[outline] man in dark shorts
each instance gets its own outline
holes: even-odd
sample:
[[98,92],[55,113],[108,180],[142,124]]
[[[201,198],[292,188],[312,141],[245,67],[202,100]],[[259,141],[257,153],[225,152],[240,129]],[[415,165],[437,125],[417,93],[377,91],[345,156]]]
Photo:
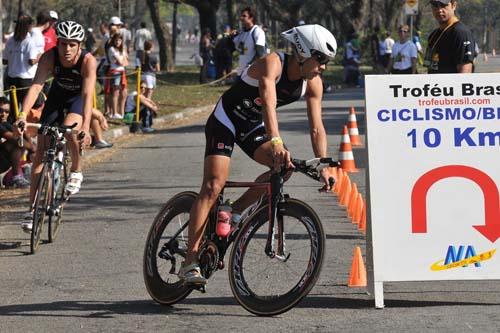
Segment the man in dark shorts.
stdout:
[[[71,126],[76,123],[75,129],[85,133],[82,144],[86,145],[90,144],[90,137],[89,130],[92,113],[93,97],[96,78],[96,59],[81,46],[85,36],[84,28],[78,23],[71,21],[62,21],[55,27],[58,39],[57,46],[45,52],[41,58],[33,83],[23,103],[22,111],[17,122],[20,128],[25,119],[26,115],[33,105],[46,80],[52,74],[53,80],[40,120],[41,124],[55,124]],[[67,144],[70,149],[71,159],[70,175],[65,189],[68,194],[75,194],[79,191],[83,177],[81,170],[79,151],[80,144],[75,135],[69,135]],[[36,154],[33,162],[30,197],[30,208],[34,197],[35,187],[42,167],[41,162],[49,140],[39,134]],[[26,215],[22,226],[25,231],[31,232],[32,220],[32,213],[30,210]]]
[[474,49],[475,45],[475,41],[469,28],[459,21],[455,14],[457,4],[457,0],[430,0],[433,15],[440,26],[429,35],[428,44],[424,59],[424,66],[428,67],[428,74],[441,73],[471,73],[473,69],[473,62],[475,55]]
[[[193,205],[190,214],[187,256],[179,272],[179,278],[186,283],[199,284],[206,284],[207,280],[201,274],[197,260],[199,247],[209,211],[215,202],[228,177],[231,157],[235,142],[251,158],[261,164],[279,170],[281,166],[292,167],[290,153],[285,146],[279,132],[276,108],[293,102],[304,96],[307,103],[307,110],[312,148],[316,157],[327,157],[327,135],[323,124],[321,107],[323,87],[320,75],[326,68],[326,64],[335,56],[337,47],[335,38],[330,31],[319,25],[314,24],[298,26],[282,33],[282,37],[292,44],[293,55],[276,52],[258,60],[249,67],[244,68],[237,82],[223,94],[209,118],[205,127],[206,145],[204,164],[204,175],[200,193]],[[240,213],[263,194],[261,189],[250,189],[232,205],[233,212]],[[321,175],[325,184],[324,189],[329,190],[329,179],[334,176],[331,169],[324,168]],[[269,180],[270,171],[257,177],[257,181]]]

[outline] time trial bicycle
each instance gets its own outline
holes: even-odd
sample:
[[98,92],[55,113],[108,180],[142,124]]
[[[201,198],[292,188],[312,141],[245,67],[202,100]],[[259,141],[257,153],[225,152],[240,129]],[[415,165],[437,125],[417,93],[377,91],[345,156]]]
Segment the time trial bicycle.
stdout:
[[[336,167],[340,164],[330,158],[315,158],[308,160],[293,159],[294,169],[282,168],[281,172],[272,174],[269,182],[226,182],[225,188],[244,187],[265,189],[265,193],[261,198],[242,213],[241,223],[234,225],[228,237],[219,237],[216,232],[216,226],[219,207],[224,204],[224,191],[223,189],[209,215],[199,253],[199,261],[202,275],[208,279],[216,271],[224,268],[224,258],[230,245],[233,244],[229,260],[229,279],[232,292],[239,303],[248,311],[257,315],[268,316],[275,315],[288,311],[310,292],[319,276],[325,251],[325,237],[322,225],[318,216],[310,206],[283,193],[284,176],[291,171],[300,172],[316,180],[320,180],[320,170],[325,167]],[[179,266],[186,256],[187,248],[187,231],[190,210],[197,196],[196,192],[186,191],[176,195],[165,204],[155,218],[147,237],[143,260],[143,273],[146,287],[151,297],[160,304],[171,305],[184,299],[195,289],[205,292],[205,285],[188,285],[178,278]],[[333,185],[333,177],[329,183]]]

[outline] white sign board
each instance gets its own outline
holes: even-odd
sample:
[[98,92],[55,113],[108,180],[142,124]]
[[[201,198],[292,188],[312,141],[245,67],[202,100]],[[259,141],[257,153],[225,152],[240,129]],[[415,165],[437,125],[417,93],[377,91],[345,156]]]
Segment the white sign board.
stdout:
[[406,0],[404,7],[405,16],[406,15],[417,15],[418,13],[418,0]]
[[383,281],[416,281],[433,280],[500,279],[500,253],[496,253],[500,235],[500,84],[500,74],[445,74],[441,75],[371,75],[366,77],[366,106],[369,173],[369,192],[373,254],[373,266],[376,306],[383,307]]

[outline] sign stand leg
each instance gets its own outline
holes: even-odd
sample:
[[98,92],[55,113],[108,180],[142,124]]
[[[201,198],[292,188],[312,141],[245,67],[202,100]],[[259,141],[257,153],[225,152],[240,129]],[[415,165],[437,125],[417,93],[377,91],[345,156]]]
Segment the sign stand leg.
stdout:
[[385,307],[384,302],[383,283],[384,282],[374,282],[374,289],[375,303],[375,307],[378,309],[382,309]]

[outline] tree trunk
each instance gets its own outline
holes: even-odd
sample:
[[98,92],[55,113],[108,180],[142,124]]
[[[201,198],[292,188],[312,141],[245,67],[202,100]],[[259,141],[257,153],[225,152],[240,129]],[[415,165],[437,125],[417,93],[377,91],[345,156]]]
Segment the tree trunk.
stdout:
[[23,0],[19,0],[18,7],[18,12],[17,17],[18,17],[22,14],[24,13],[24,2]]
[[232,28],[230,29],[235,29],[234,11],[234,7],[233,0],[226,0],[227,21],[227,23]]
[[183,2],[196,8],[199,14],[200,28],[200,32],[202,36],[204,31],[207,28],[209,28],[211,32],[213,38],[217,37],[216,32],[217,32],[216,25],[217,10],[218,10],[220,4],[220,0],[186,0]]
[[164,25],[162,25],[159,14],[158,0],[147,0],[148,5],[156,36],[158,40],[159,48],[160,68],[164,71],[167,67],[167,48],[169,48],[168,43],[166,39],[166,34]]

